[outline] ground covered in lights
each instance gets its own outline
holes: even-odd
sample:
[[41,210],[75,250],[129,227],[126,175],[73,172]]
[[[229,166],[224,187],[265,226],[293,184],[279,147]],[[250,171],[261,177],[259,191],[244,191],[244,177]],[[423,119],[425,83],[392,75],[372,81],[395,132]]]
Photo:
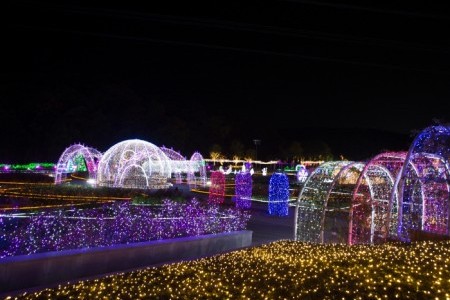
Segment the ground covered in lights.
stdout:
[[450,241],[438,242],[419,242],[410,244],[392,243],[373,246],[361,245],[355,246],[310,244],[291,241],[280,241],[273,243],[188,262],[171,264],[127,273],[123,273],[89,281],[84,281],[73,284],[22,295],[16,298],[35,299],[134,299],[142,298],[161,299],[225,299],[229,298],[252,299],[439,299],[450,299]]

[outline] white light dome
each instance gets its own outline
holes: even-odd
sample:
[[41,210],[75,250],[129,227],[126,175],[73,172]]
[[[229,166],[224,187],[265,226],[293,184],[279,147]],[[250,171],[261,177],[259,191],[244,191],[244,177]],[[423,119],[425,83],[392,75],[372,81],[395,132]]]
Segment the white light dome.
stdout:
[[160,148],[146,141],[136,139],[131,140],[126,140],[116,144],[106,151],[102,157],[98,165],[97,184],[101,186],[107,186],[127,188],[142,188],[155,189],[166,188],[170,186],[166,179],[171,177],[171,167],[169,159]]

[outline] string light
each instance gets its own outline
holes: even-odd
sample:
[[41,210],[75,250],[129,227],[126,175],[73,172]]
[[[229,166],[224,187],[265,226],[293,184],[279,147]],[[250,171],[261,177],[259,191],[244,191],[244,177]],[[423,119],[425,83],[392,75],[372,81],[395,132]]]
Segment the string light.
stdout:
[[102,156],[101,152],[100,152],[94,148],[90,147],[80,144],[74,144],[65,149],[58,161],[55,168],[55,184],[60,184],[65,182],[67,178],[67,174],[71,173],[75,171],[89,171],[89,179],[95,179],[97,176],[97,166]]
[[248,172],[240,172],[236,174],[235,181],[236,187],[235,185],[235,190],[236,198],[235,196],[236,203],[236,207],[239,208],[244,209],[248,209],[251,207],[252,189],[252,177],[250,173]]
[[171,185],[166,181],[171,175],[171,165],[169,159],[160,148],[150,143],[142,140],[135,139],[133,140],[126,140],[116,144],[106,151],[103,155],[98,165],[97,184],[100,186],[105,186],[129,188],[141,188],[156,189],[167,188]]
[[270,179],[269,186],[269,192],[268,213],[271,215],[283,216],[287,216],[288,214],[289,187],[289,182],[286,174],[282,173],[273,173]]
[[6,299],[196,299],[394,299],[448,299],[450,295],[450,241],[440,242],[425,242],[408,244],[390,243],[375,246],[363,245],[350,246],[338,244],[325,245],[290,241],[280,241],[261,246],[235,251],[206,258],[137,270],[45,289]]
[[220,204],[224,202],[225,192],[225,176],[222,172],[218,171],[213,171],[210,176],[211,184],[209,190],[209,192],[208,203],[213,204]]
[[198,200],[193,199],[185,203],[181,203],[167,200],[156,210],[150,207],[133,205],[128,202],[115,202],[111,204],[104,204],[93,208],[47,211],[39,213],[17,214],[12,213],[0,215],[0,257],[30,254],[43,252],[104,246],[180,237],[236,231],[245,229],[250,216],[248,212],[233,208],[221,210],[216,206],[202,206]]

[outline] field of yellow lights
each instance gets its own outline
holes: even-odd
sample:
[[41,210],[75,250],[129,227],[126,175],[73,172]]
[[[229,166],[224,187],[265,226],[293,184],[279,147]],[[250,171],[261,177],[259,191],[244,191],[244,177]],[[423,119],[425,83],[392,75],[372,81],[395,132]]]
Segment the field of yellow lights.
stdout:
[[17,298],[34,299],[140,299],[226,299],[230,298],[249,299],[422,299],[450,299],[450,241],[438,242],[419,242],[410,244],[390,243],[376,246],[360,245],[355,246],[310,244],[291,241],[281,241],[198,260],[153,267],[127,273],[122,273],[88,281],[84,281],[17,296]]

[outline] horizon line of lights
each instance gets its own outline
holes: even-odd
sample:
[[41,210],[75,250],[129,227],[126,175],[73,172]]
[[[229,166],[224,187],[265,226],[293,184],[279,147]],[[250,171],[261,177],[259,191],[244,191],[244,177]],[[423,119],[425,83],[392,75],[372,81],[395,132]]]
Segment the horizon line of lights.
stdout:
[[[264,161],[256,160],[244,160],[224,159],[210,159],[204,158],[204,161],[209,162],[218,163],[222,163],[226,162],[238,164],[236,163],[244,163],[249,162],[257,164],[287,164],[289,163],[284,163],[279,160],[275,161],[274,160],[265,162]],[[325,162],[324,160],[320,160],[316,161],[312,160],[307,160],[305,161],[300,161],[300,164],[308,165],[312,165],[321,164]]]
[[55,163],[51,163],[44,162],[40,163],[36,163],[20,164],[9,164],[1,163],[0,165],[0,169],[7,170],[24,170],[43,169],[54,169],[56,165]]

